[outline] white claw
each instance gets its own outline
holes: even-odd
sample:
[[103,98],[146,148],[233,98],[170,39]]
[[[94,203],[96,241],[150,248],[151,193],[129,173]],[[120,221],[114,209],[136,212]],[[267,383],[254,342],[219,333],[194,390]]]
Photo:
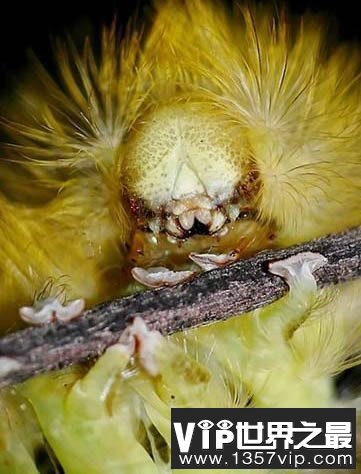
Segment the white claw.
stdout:
[[123,333],[119,341],[119,343],[127,348],[130,348],[132,353],[136,353],[143,368],[147,371],[149,375],[154,376],[158,375],[159,369],[154,356],[158,347],[162,340],[161,334],[157,331],[149,330],[144,320],[139,317],[136,317],[130,326],[129,325]]
[[33,307],[23,307],[19,309],[20,317],[26,322],[33,325],[44,325],[56,321],[67,322],[79,316],[84,311],[85,305],[85,301],[82,299],[72,301],[67,305],[62,305],[57,298],[49,298],[38,303]]
[[133,278],[137,281],[150,288],[156,288],[164,286],[173,286],[179,283],[185,282],[194,276],[196,272],[190,271],[174,271],[170,270],[165,267],[155,267],[146,269],[139,267],[134,267],[131,271]]
[[183,229],[188,230],[189,230],[193,227],[194,223],[195,217],[194,211],[189,211],[182,213],[179,217],[179,222]]
[[226,218],[222,212],[218,211],[214,211],[213,214],[212,218],[212,222],[209,228],[209,232],[212,233],[216,232],[222,228],[226,220]]
[[286,259],[270,263],[269,266],[269,271],[274,274],[283,277],[289,285],[291,289],[299,284],[300,282],[307,285],[312,289],[317,289],[317,283],[312,273],[323,266],[327,263],[327,258],[322,255],[322,254],[310,252],[304,252],[292,256]]
[[192,253],[189,255],[190,259],[198,265],[205,271],[209,271],[216,268],[221,268],[225,266],[238,260],[238,253],[233,251],[225,254],[202,254]]

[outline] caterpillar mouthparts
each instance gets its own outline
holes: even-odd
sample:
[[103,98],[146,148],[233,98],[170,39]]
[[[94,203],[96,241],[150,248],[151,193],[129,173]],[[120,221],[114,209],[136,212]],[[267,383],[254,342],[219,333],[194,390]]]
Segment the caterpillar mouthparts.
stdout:
[[[218,199],[213,199],[207,194],[197,194],[178,199],[174,199],[155,212],[145,210],[142,204],[132,201],[131,208],[137,216],[139,238],[135,237],[133,243],[134,250],[131,255],[137,254],[131,261],[136,266],[131,269],[131,273],[134,279],[147,287],[154,288],[165,286],[171,286],[190,280],[197,272],[190,266],[192,261],[199,268],[206,271],[216,268],[223,267],[241,258],[254,244],[269,247],[272,243],[274,233],[270,228],[268,233],[257,220],[257,214],[238,187],[234,193],[233,199],[222,202]],[[170,264],[173,270],[163,266],[165,263]],[[210,249],[216,249],[215,253],[211,253]]]
[[202,194],[192,196],[179,199],[173,200],[156,214],[153,215],[142,224],[152,232],[158,234],[163,231],[169,236],[172,243],[177,241],[171,238],[184,239],[194,235],[215,235],[220,237],[224,235],[228,232],[228,228],[227,224],[241,218],[247,218],[253,215],[251,208],[240,200],[231,202],[221,203],[212,200],[208,195]]

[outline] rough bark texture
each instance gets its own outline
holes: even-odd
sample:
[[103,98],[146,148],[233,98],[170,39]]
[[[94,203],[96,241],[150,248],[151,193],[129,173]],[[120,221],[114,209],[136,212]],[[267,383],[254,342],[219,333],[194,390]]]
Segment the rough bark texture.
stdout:
[[149,291],[103,304],[85,312],[82,317],[70,323],[64,324],[55,323],[41,328],[29,328],[6,336],[0,339],[0,387],[22,381],[35,374],[59,368],[98,356],[109,346],[115,343],[128,323],[136,316],[142,317],[150,327],[167,334],[216,321],[223,320],[233,315],[242,314],[271,303],[285,294],[289,288],[282,279],[267,272],[269,261],[279,260],[300,252],[309,251],[322,253],[328,260],[328,264],[316,273],[318,284],[323,286],[353,279],[361,276],[361,226],[345,233],[332,235],[301,245],[281,250],[265,251],[251,258],[236,263],[222,269],[218,269],[201,274],[191,281],[175,287]]

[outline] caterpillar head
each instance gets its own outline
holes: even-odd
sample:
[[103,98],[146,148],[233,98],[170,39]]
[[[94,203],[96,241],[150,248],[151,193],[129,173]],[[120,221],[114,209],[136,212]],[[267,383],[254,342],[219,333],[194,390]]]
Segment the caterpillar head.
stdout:
[[257,170],[250,156],[245,133],[207,105],[189,102],[179,103],[161,106],[151,112],[136,125],[127,145],[127,150],[122,172],[129,197],[131,211],[135,214],[139,231],[144,232],[156,239],[178,244],[176,248],[185,246],[190,250],[201,250],[208,249],[220,242],[227,246],[225,238],[232,234],[230,246],[234,247],[242,237],[242,227],[254,225],[255,213],[255,200],[258,187]]

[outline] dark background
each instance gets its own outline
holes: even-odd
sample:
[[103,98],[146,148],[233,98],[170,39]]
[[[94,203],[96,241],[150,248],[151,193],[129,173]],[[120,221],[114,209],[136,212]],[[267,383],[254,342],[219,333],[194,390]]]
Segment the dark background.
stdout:
[[[141,15],[149,10],[150,1],[123,1],[109,0],[93,1],[89,0],[57,1],[53,0],[45,2],[39,0],[22,3],[10,0],[2,3],[0,19],[0,91],[7,85],[11,84],[13,77],[19,73],[26,63],[26,54],[29,49],[34,50],[37,56],[51,69],[52,52],[50,38],[61,36],[67,31],[71,31],[72,35],[90,33],[98,30],[100,25],[105,22],[110,23],[116,12],[120,23],[125,23],[137,10]],[[347,0],[342,0],[334,3],[326,0],[285,0],[292,13],[301,13],[307,10],[318,13],[322,12],[332,20],[332,26],[335,30],[335,35],[343,39],[360,40],[361,36],[358,3]]]

